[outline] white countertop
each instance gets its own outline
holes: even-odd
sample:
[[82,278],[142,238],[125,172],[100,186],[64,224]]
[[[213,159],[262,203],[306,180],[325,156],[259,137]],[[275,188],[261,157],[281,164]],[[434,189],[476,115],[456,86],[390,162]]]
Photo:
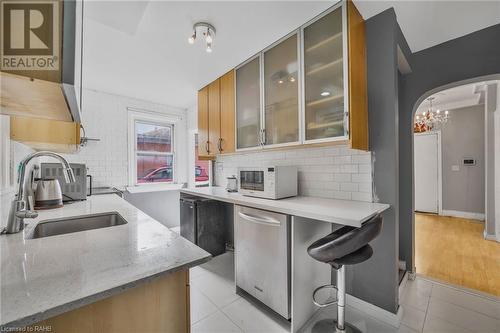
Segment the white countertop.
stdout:
[[225,188],[219,187],[201,187],[197,188],[192,188],[182,189],[181,192],[207,198],[210,198],[226,202],[285,214],[313,219],[331,223],[358,227],[371,217],[388,209],[390,205],[386,204],[324,198],[301,196],[294,197],[277,200],[266,199],[244,196],[238,193],[233,193],[227,192]]
[[[16,234],[0,236],[1,256],[1,301],[0,322],[2,326],[25,326],[96,301],[115,294],[156,277],[203,263],[210,259],[210,254],[181,237],[116,195],[89,196],[88,200],[67,205],[59,209],[40,211],[38,218],[24,220],[29,224],[24,232]],[[36,239],[28,239],[36,224],[43,220],[100,213],[117,212],[129,223],[116,226]]]

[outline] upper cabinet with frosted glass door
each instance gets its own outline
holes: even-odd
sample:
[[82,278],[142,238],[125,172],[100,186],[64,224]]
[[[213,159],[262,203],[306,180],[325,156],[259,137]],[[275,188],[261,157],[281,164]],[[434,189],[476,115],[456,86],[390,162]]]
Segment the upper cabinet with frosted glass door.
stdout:
[[368,150],[368,125],[366,67],[365,27],[363,19],[351,1],[341,1],[294,32],[269,47],[236,69],[236,87],[237,149],[263,148],[305,144],[321,144],[332,142],[350,143],[351,148]]
[[343,140],[349,140],[353,148],[366,150],[368,147],[366,77],[366,58],[364,28],[364,21],[351,1],[341,3],[306,25],[302,27],[303,43],[304,105],[304,143],[312,143]]
[[264,93],[263,144],[267,146],[287,145],[299,143],[300,136],[299,131],[299,64],[298,60],[299,46],[299,40],[298,33],[294,33],[263,52],[262,56],[263,60],[264,85],[263,89]]
[[261,118],[261,104],[260,61],[260,57],[255,57],[237,68],[235,72],[236,74],[236,120],[237,142],[236,147],[238,150],[258,147],[262,144]]

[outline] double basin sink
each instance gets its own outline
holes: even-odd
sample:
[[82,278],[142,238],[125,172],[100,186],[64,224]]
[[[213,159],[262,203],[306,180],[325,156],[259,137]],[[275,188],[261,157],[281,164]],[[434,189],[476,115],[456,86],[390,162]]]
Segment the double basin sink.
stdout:
[[79,216],[57,219],[46,220],[38,223],[34,229],[33,234],[29,238],[34,239],[58,235],[103,228],[104,228],[126,224],[127,222],[118,212],[105,213]]

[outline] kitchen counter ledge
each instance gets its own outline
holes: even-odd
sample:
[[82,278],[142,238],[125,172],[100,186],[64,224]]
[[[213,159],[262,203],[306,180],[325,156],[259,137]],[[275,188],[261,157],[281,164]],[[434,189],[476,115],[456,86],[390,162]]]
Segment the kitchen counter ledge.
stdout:
[[[119,293],[162,276],[198,265],[209,260],[210,254],[175,233],[116,195],[89,196],[88,200],[69,204],[60,209],[41,211],[35,220],[25,219],[28,224],[22,233],[0,236],[1,262],[0,270],[1,297],[0,324],[2,328],[27,326]],[[44,220],[100,213],[117,212],[126,220],[126,224],[110,227],[36,239],[29,239],[37,223]]]
[[337,224],[359,227],[371,217],[388,209],[390,205],[386,204],[324,198],[303,196],[299,196],[277,200],[259,198],[244,196],[238,193],[229,193],[224,187],[204,187],[181,189],[182,193],[213,199],[231,203],[295,216]]

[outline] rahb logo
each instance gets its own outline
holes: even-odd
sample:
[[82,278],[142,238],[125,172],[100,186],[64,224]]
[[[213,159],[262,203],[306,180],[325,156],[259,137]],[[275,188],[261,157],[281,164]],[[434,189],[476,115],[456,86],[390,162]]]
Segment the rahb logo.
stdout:
[[0,5],[1,11],[1,70],[15,71],[16,70],[59,70],[60,62],[59,56],[60,50],[60,29],[59,0],[45,1],[3,0]]

